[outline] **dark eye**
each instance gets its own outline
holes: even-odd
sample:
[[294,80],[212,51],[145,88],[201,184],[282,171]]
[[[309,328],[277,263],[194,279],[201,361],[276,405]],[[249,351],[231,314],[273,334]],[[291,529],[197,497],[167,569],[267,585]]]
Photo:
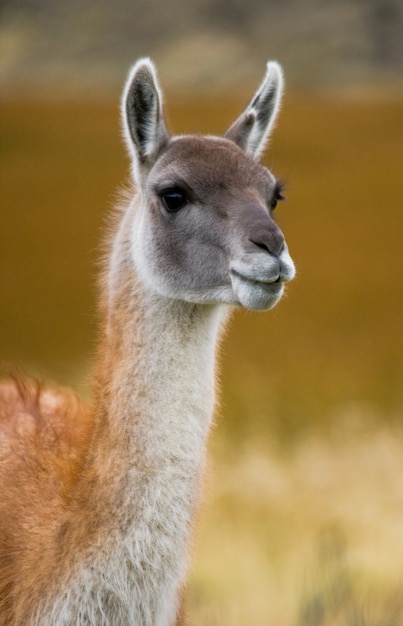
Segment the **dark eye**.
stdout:
[[284,201],[285,197],[282,192],[283,192],[283,186],[281,183],[277,182],[275,186],[270,204],[271,211],[275,209],[279,201]]
[[178,187],[174,187],[163,190],[161,193],[158,193],[165,208],[168,212],[173,213],[177,212],[187,204],[188,200],[186,193],[184,190]]

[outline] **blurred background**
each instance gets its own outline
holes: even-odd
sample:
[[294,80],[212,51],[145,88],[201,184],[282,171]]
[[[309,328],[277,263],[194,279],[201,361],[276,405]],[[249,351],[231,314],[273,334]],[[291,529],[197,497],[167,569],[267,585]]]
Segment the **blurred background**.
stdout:
[[402,622],[403,572],[403,269],[402,265],[403,9],[402,0],[221,0],[169,1],[107,0],[0,0],[0,359],[4,372],[14,364],[37,376],[71,385],[88,398],[96,331],[96,273],[104,222],[130,169],[120,138],[118,99],[129,67],[139,56],[150,55],[157,63],[167,105],[167,117],[174,132],[224,132],[244,106],[264,74],[266,59],[275,58],[284,66],[287,86],[282,112],[264,161],[277,176],[285,178],[287,200],[276,213],[297,266],[298,276],[275,311],[263,314],[237,312],[221,349],[221,398],[212,439],[206,499],[197,532],[188,601],[191,624],[206,626],[364,624],[394,626]]

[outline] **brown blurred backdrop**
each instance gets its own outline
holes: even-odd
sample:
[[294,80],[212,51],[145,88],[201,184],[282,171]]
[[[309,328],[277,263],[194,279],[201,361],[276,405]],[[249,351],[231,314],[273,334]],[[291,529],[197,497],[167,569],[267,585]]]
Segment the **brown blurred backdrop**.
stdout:
[[[177,132],[223,132],[240,110],[263,75],[266,59],[277,58],[285,68],[287,87],[283,109],[265,160],[277,175],[285,178],[287,200],[277,212],[297,265],[299,275],[276,310],[268,314],[237,313],[222,348],[222,397],[212,444],[214,455],[209,501],[200,530],[190,600],[194,624],[294,624],[297,616],[305,626],[329,623],[356,596],[378,597],[374,614],[388,612],[402,577],[403,537],[403,419],[402,404],[403,346],[402,189],[401,172],[403,135],[402,26],[403,6],[398,0],[282,1],[115,1],[3,0],[0,4],[0,361],[75,387],[86,395],[96,333],[96,266],[104,219],[129,171],[119,134],[118,101],[128,67],[138,56],[149,55],[157,62],[166,97],[170,126]],[[318,540],[331,528],[341,532],[346,546],[319,558],[330,586],[350,583],[336,610],[320,574],[313,583],[324,607],[322,621],[312,616],[311,598],[302,581]],[[348,553],[353,576],[345,574],[344,552]]]

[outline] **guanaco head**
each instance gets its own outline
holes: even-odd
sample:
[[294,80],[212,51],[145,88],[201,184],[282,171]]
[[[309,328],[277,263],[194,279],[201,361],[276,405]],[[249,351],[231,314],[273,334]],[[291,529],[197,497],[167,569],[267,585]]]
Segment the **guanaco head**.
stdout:
[[273,307],[283,294],[284,284],[294,277],[295,271],[283,234],[275,222],[273,213],[278,201],[283,199],[281,185],[267,168],[258,162],[278,112],[283,84],[281,68],[276,62],[269,62],[264,79],[248,106],[223,137],[190,135],[172,136],[166,130],[162,107],[162,98],[154,66],[149,59],[141,59],[132,67],[123,93],[122,114],[125,139],[132,159],[134,178],[138,189],[137,204],[132,231],[132,255],[134,266],[145,286],[161,296],[197,303],[223,303],[243,306],[252,309],[268,309]]

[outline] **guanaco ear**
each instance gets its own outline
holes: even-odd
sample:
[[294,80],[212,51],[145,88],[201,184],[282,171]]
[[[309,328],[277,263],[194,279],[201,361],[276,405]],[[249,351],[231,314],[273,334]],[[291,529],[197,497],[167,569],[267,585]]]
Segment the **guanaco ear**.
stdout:
[[248,154],[256,159],[259,158],[265,147],[268,138],[272,129],[280,107],[281,98],[283,90],[283,73],[280,65],[275,60],[267,63],[267,71],[262,83],[247,107],[226,133],[225,137],[233,141]]
[[167,142],[169,138],[165,125],[162,108],[162,97],[157,78],[155,67],[151,60],[145,58],[139,60],[131,69],[122,95],[122,117],[124,136],[130,154],[134,159],[134,173],[136,178],[141,169],[151,167],[161,150]]

